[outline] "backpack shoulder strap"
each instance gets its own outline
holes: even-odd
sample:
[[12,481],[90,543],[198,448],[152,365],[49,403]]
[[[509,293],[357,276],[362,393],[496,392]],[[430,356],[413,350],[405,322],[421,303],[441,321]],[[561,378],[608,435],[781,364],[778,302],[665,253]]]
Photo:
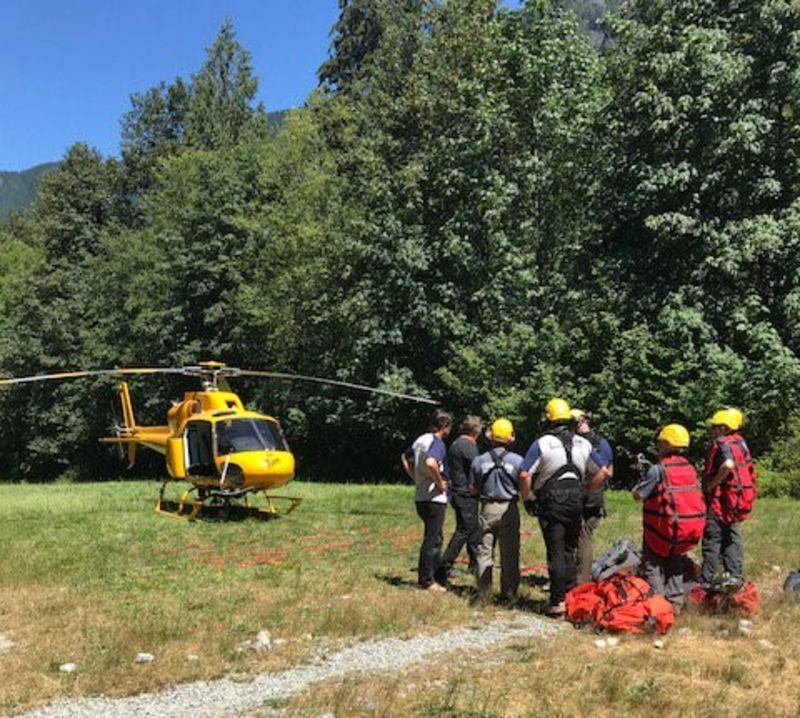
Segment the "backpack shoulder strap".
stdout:
[[561,432],[551,434],[560,441],[565,451],[566,457],[566,463],[555,472],[548,481],[559,480],[567,473],[574,473],[577,480],[581,481],[582,477],[582,473],[574,463],[572,457],[573,442],[574,436],[571,431]]

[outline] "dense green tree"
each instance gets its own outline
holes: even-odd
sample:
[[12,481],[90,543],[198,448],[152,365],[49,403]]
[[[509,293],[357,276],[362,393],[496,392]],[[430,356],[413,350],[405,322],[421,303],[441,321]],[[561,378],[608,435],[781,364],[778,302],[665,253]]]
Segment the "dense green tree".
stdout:
[[[3,369],[11,375],[32,374],[95,366],[108,356],[95,331],[103,313],[116,311],[111,296],[98,300],[90,269],[102,257],[104,237],[118,229],[121,212],[124,216],[124,200],[119,194],[120,167],[115,160],[104,160],[97,151],[78,143],[71,148],[57,170],[43,178],[38,196],[26,226],[26,243],[41,251],[41,260],[36,262],[4,310],[8,313],[3,324]],[[106,426],[106,417],[99,417],[95,406],[101,395],[96,385],[82,386],[57,382],[15,388],[8,391],[17,399],[24,397],[31,410],[14,417],[20,429],[11,436],[25,438],[6,449],[19,476],[33,480],[52,478],[69,469],[91,474],[105,459],[98,451],[85,454],[85,449]]]
[[128,191],[136,201],[154,184],[162,160],[180,152],[185,147],[207,150],[232,147],[247,134],[266,136],[274,131],[261,105],[253,106],[258,87],[258,80],[253,73],[250,55],[236,39],[232,22],[227,19],[207,53],[205,64],[188,81],[178,77],[171,85],[163,82],[145,92],[131,95],[131,109],[123,116],[121,145]]
[[185,140],[190,147],[205,150],[224,149],[235,145],[258,118],[264,132],[267,126],[265,113],[262,106],[254,109],[253,103],[258,87],[258,79],[253,75],[250,54],[236,39],[232,23],[229,19],[224,24],[212,46],[208,48],[206,61],[198,73],[192,76],[192,91],[184,126]]
[[165,299],[176,311],[169,314],[175,321],[169,331],[175,352],[179,352],[189,362],[212,356],[238,362],[240,354],[236,344],[241,332],[245,332],[238,314],[236,296],[240,287],[251,279],[254,231],[249,219],[258,193],[259,153],[252,143],[241,143],[225,150],[214,151],[190,149],[165,161],[159,181],[148,199],[152,221],[151,231],[156,241],[164,246],[165,261],[161,268],[170,275],[173,293]]
[[131,109],[123,116],[121,150],[130,192],[138,199],[154,183],[160,160],[177,152],[184,145],[184,129],[191,96],[191,87],[181,78],[177,78],[170,86],[163,82],[145,92],[131,95]]
[[[331,142],[352,210],[341,257],[344,292],[339,312],[349,318],[354,341],[335,352],[350,378],[375,383],[399,379],[411,393],[425,390],[449,399],[456,409],[504,406],[521,415],[543,396],[542,370],[555,374],[561,356],[573,364],[582,351],[563,335],[571,331],[553,317],[580,296],[570,288],[591,274],[591,263],[580,247],[581,237],[591,231],[591,197],[595,194],[598,144],[588,134],[600,102],[598,95],[599,60],[573,19],[548,2],[531,3],[523,13],[497,12],[495,2],[457,0],[441,3],[381,2],[372,7],[384,24],[375,44],[348,80],[347,89],[324,102],[320,110],[335,113],[337,135]],[[529,342],[530,329],[554,332],[540,341],[541,346],[563,345],[561,355],[543,358]],[[493,375],[491,387],[459,373],[465,357],[472,357],[477,375]],[[570,383],[571,368],[565,367],[554,381],[561,388]],[[394,437],[377,438],[383,457],[392,455],[384,442]],[[403,428],[412,431],[419,418],[409,414]],[[501,350],[520,359],[496,363]],[[360,415],[348,408],[348,421]]]
[[[248,56],[227,21],[196,75],[131,97],[132,109],[123,119],[123,161],[107,160],[83,145],[73,146],[58,171],[44,180],[35,207],[0,231],[0,370],[7,375],[122,364],[173,366],[212,358],[261,369],[328,377],[436,397],[453,410],[512,417],[523,445],[535,433],[542,406],[554,394],[590,409],[620,449],[622,481],[629,463],[665,421],[682,421],[700,438],[708,412],[725,402],[744,407],[753,448],[764,452],[788,418],[797,404],[800,373],[800,246],[799,9],[790,0],[742,0],[732,3],[697,0],[631,0],[608,26],[615,38],[598,52],[580,25],[590,14],[617,3],[530,0],[513,12],[491,0],[342,0],[328,59],[307,108],[289,113],[277,135],[254,100],[257,85]],[[305,474],[356,478],[390,475],[403,441],[423,424],[428,408],[380,396],[278,381],[236,385],[244,397],[285,420]],[[47,479],[72,469],[85,476],[108,475],[112,466],[95,442],[110,419],[103,407],[116,382],[104,379],[80,384],[48,383],[6,389],[0,427],[0,469],[18,478]],[[165,378],[164,385],[133,387],[145,421],[163,419],[163,394],[189,388]]]
[[379,46],[384,31],[382,13],[386,3],[371,0],[339,0],[340,16],[331,31],[332,39],[329,58],[323,63],[318,72],[320,83],[335,92],[346,92],[352,87],[359,76],[364,74],[370,57]]
[[[798,262],[794,204],[798,195],[800,130],[794,111],[798,101],[800,8],[782,0],[750,0],[734,3],[680,0],[676,2],[630,2],[625,15],[614,25],[617,43],[608,56],[609,80],[614,92],[606,118],[615,149],[611,155],[605,235],[600,254],[625,293],[624,322],[631,329],[677,304],[704,323],[703,341],[687,348],[698,365],[705,365],[717,386],[729,389],[726,397],[715,396],[701,383],[694,388],[706,401],[706,412],[721,398],[749,408],[754,445],[763,449],[778,422],[796,402],[799,371],[792,317]],[[748,369],[733,377],[707,360],[710,353],[734,354]],[[681,380],[676,376],[667,393],[680,394]],[[653,341],[670,341],[661,330]],[[640,372],[635,383],[647,380]]]

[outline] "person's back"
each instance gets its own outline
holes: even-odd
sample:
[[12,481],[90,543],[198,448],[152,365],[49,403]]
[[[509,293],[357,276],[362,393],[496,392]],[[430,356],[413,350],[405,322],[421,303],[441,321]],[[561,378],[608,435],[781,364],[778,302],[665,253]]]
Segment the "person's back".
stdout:
[[513,424],[506,419],[498,419],[493,424],[490,433],[492,448],[474,459],[470,472],[471,492],[479,498],[479,521],[481,536],[477,552],[478,593],[481,601],[487,601],[491,596],[492,587],[495,543],[499,540],[501,557],[501,595],[503,599],[514,602],[520,581],[519,561],[520,549],[520,522],[518,502],[523,479],[520,470],[524,458],[509,449],[514,440]]
[[582,519],[582,500],[586,491],[594,489],[602,478],[603,461],[593,449],[590,442],[572,432],[570,425],[572,419],[570,407],[563,399],[553,398],[545,407],[547,431],[533,442],[525,456],[521,468],[523,472],[529,472],[535,496],[536,511],[547,549],[548,570],[551,582],[550,603],[545,612],[556,618],[563,618],[565,611],[564,601],[567,592],[575,586],[577,573],[576,558]]
[[478,526],[478,498],[470,493],[469,484],[469,474],[473,460],[478,455],[477,440],[482,431],[483,426],[480,417],[473,415],[467,415],[461,425],[459,435],[453,442],[448,450],[448,462],[450,470],[450,502],[456,516],[456,527],[444,553],[437,580],[440,583],[445,584],[462,549],[466,545],[469,558],[470,571],[474,573],[476,569],[477,546],[480,539],[480,532]]
[[522,456],[509,450],[503,446],[497,446],[478,456],[473,463],[472,476],[481,477],[479,481],[475,480],[476,487],[480,500],[501,502],[516,501],[519,496],[519,471],[523,460]]
[[473,461],[478,454],[476,439],[469,435],[461,433],[454,441],[448,450],[448,462],[450,470],[451,494],[469,495],[469,472]]

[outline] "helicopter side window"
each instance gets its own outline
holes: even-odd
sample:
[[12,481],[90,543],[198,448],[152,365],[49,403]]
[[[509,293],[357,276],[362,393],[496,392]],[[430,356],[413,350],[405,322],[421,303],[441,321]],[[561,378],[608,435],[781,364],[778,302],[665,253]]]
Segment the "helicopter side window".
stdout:
[[250,451],[267,451],[276,450],[287,451],[288,448],[277,425],[265,419],[230,419],[217,423],[217,447],[219,455],[225,455],[231,453]]
[[190,475],[197,476],[214,476],[218,474],[212,450],[212,428],[210,422],[204,421],[192,421],[187,424],[184,435],[187,449],[187,470]]

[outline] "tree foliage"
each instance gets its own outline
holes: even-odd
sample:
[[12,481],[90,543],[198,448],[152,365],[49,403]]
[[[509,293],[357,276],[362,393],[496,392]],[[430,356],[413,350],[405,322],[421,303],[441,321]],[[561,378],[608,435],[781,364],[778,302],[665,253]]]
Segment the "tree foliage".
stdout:
[[[748,438],[759,455],[769,450],[775,436],[776,468],[792,441],[800,381],[800,47],[800,8],[788,0],[630,0],[627,4],[530,0],[513,12],[492,0],[343,0],[318,89],[274,131],[256,100],[257,79],[230,22],[225,23],[197,73],[134,95],[122,125],[122,160],[107,159],[82,144],[72,147],[56,172],[44,179],[36,205],[0,230],[0,370],[9,375],[124,364],[173,365],[213,358],[245,366],[349,380],[437,398],[452,410],[512,417],[523,443],[537,431],[542,405],[554,394],[589,409],[618,446],[623,482],[630,458],[648,447],[661,424],[680,420],[694,432],[693,452],[703,455],[704,420],[715,407],[732,402],[746,410]],[[242,394],[283,418],[306,473],[343,478],[391,476],[404,439],[424,423],[424,409],[395,400],[278,383],[244,383]],[[70,470],[86,476],[109,475],[112,463],[94,444],[109,418],[101,410],[110,382],[4,389],[5,411],[0,419],[2,475],[40,481]],[[142,412],[160,422],[163,402],[151,385]],[[619,6],[619,12],[603,19],[604,42],[588,37],[585,27]]]

